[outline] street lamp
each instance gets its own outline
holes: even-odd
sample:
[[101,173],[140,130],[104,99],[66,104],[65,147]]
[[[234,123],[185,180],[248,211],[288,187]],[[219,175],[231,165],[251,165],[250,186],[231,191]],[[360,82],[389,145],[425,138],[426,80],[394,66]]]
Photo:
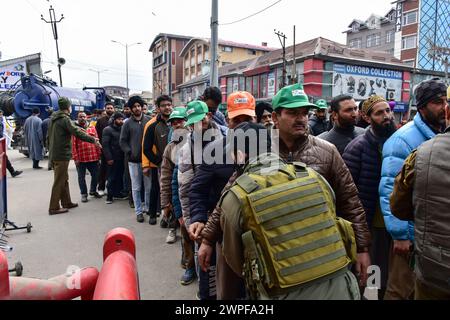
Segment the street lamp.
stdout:
[[124,44],[118,41],[112,40],[111,40],[112,42],[120,45],[124,47],[125,47],[126,51],[126,87],[129,95],[129,83],[128,66],[128,48],[133,46],[135,45],[139,45],[143,43],[137,42],[138,43],[128,44],[129,43]]
[[88,69],[90,71],[97,73],[98,77],[98,87],[100,87],[100,73],[108,71],[107,69],[102,70]]

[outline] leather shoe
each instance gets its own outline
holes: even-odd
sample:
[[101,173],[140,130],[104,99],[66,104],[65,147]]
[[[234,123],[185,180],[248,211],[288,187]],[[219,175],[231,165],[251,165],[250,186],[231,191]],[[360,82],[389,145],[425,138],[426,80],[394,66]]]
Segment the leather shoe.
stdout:
[[49,210],[49,215],[54,215],[63,214],[68,212],[68,209],[62,208],[55,210]]
[[66,209],[70,209],[77,208],[79,205],[76,203],[72,203],[62,206]]

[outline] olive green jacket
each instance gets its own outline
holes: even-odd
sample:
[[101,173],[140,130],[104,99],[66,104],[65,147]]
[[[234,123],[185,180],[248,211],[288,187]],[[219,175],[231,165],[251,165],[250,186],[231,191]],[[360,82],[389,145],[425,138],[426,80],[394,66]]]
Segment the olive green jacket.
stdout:
[[78,127],[72,122],[69,114],[62,111],[58,111],[52,115],[48,131],[47,140],[49,148],[49,161],[70,161],[72,157],[72,146],[71,139],[72,135],[86,142],[95,143],[95,138],[87,134],[79,127]]

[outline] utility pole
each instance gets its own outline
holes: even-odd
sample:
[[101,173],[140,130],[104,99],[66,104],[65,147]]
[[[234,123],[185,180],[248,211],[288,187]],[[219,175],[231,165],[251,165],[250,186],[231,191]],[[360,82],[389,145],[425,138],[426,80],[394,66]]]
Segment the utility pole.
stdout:
[[210,77],[210,86],[218,87],[218,23],[219,25],[218,18],[218,0],[212,0],[212,4],[211,27],[211,54]]
[[58,20],[56,20],[56,15],[55,11],[51,5],[50,4],[49,13],[50,17],[50,21],[48,21],[44,18],[42,14],[41,15],[41,20],[42,20],[46,23],[47,23],[51,24],[53,33],[54,39],[56,43],[57,56],[59,73],[60,83],[61,88],[63,85],[62,81],[62,77],[61,66],[65,64],[65,60],[64,58],[60,58],[59,53],[58,39],[57,24],[61,22],[64,18],[63,14],[61,14],[61,18]]
[[125,47],[126,51],[126,87],[129,94],[129,74],[128,69],[129,71],[128,62],[128,48],[134,46],[134,45],[138,45],[143,44],[139,42],[135,43],[134,43],[130,45],[127,43],[124,44],[120,42],[115,40],[111,40],[111,42],[118,44],[124,47]]
[[98,87],[100,87],[100,73],[108,71],[107,69],[101,70],[90,69],[88,70],[96,73],[97,73],[98,79]]
[[287,73],[286,66],[286,38],[285,34],[279,31],[274,30],[275,34],[278,36],[280,43],[282,47],[283,53],[283,60],[282,81],[280,84],[280,89],[281,89],[286,86],[286,77]]
[[296,27],[294,24],[293,31],[293,68],[292,73],[291,84],[294,84],[298,82],[297,79],[296,60]]

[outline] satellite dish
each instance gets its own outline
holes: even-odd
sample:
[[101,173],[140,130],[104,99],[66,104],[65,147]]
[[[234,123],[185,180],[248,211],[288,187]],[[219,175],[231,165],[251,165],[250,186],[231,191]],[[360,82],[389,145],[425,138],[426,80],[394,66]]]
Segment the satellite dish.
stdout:
[[60,65],[64,65],[66,62],[67,61],[63,58],[59,58],[58,60],[58,64]]

